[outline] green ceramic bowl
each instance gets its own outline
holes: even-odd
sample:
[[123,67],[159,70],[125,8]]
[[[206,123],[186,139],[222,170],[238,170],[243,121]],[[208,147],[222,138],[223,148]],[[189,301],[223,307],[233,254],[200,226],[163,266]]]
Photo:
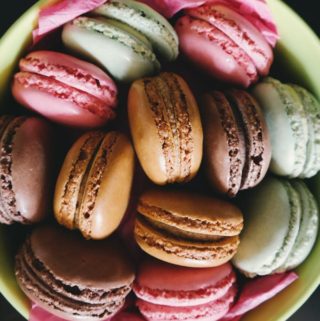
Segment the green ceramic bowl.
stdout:
[[[270,6],[277,21],[281,38],[276,50],[276,73],[281,77],[302,85],[309,89],[320,99],[320,43],[318,38],[302,20],[289,8],[279,0],[268,0]],[[320,238],[318,237],[317,243],[308,259],[297,270],[299,280],[275,297],[249,313],[244,317],[242,321],[282,321],[288,318],[304,303],[320,283]],[[50,1],[42,0],[29,9],[7,32],[0,41],[0,55],[1,59],[0,72],[0,103],[4,98],[8,90],[13,71],[19,58],[31,39],[31,32],[35,24],[40,6]],[[30,303],[18,287],[15,281],[13,263],[16,234],[22,231],[0,226],[0,291],[7,299],[26,319],[29,315]],[[320,193],[318,197],[320,203]]]

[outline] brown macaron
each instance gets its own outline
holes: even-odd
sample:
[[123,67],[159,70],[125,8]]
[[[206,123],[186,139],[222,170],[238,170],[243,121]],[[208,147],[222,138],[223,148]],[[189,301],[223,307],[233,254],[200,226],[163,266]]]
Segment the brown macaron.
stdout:
[[121,309],[134,281],[134,270],[126,253],[119,240],[112,238],[98,242],[85,240],[77,233],[73,233],[57,226],[45,226],[35,229],[25,242],[16,257],[15,273],[18,283],[25,294],[34,302],[52,314],[67,320],[92,321],[105,320]]
[[271,149],[268,129],[262,112],[257,102],[251,95],[244,91],[233,89],[225,92],[213,91],[204,95],[202,107],[204,132],[204,149],[206,169],[209,179],[217,191],[226,194],[231,197],[235,196],[239,191],[253,187],[259,183],[264,177],[268,169],[271,158]]
[[54,210],[55,216],[58,222],[70,229],[78,228],[85,238],[101,239],[106,237],[112,233],[120,224],[129,202],[130,195],[134,171],[134,153],[131,144],[126,136],[118,132],[113,132],[105,133],[102,131],[95,131],[84,134],[76,141],[68,153],[61,169],[56,185],[54,200]]
[[9,224],[16,222],[27,224],[35,223],[41,221],[51,210],[51,197],[53,185],[53,160],[54,132],[52,126],[46,121],[40,118],[20,116],[7,116],[0,116],[0,223]]
[[131,132],[135,149],[142,167],[149,178],[156,184],[163,185],[176,182],[181,183],[189,181],[195,176],[198,171],[202,158],[203,132],[197,103],[189,87],[181,77],[173,73],[161,73],[159,76],[137,80],[132,85],[129,92],[128,105],[128,113]]
[[243,227],[243,216],[240,210],[230,203],[217,199],[179,191],[152,190],[145,193],[140,197],[137,209],[138,214],[136,219],[134,232],[137,243],[148,254],[166,262],[178,265],[190,267],[211,267],[221,265],[231,259],[236,252],[239,244],[239,235]]

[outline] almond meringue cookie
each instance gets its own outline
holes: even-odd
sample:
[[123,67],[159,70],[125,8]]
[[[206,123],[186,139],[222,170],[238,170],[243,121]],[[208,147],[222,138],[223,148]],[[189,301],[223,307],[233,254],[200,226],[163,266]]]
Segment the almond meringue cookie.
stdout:
[[93,16],[79,17],[65,25],[62,34],[62,39],[66,47],[96,62],[102,66],[118,81],[129,82],[147,75],[151,75],[160,69],[160,65],[157,55],[167,61],[175,60],[178,55],[178,38],[174,30],[165,18],[151,8],[144,4],[129,0],[112,0],[101,6],[92,12]]

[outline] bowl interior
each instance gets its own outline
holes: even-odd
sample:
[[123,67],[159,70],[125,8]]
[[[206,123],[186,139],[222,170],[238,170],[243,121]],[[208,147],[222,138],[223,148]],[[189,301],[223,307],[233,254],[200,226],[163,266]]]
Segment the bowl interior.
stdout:
[[[275,74],[281,79],[302,85],[309,89],[320,99],[320,43],[318,38],[310,29],[292,10],[279,0],[267,0],[276,19],[280,33],[281,39],[276,49]],[[320,236],[310,256],[297,270],[300,279],[274,298],[247,314],[242,320],[247,321],[254,321],[258,320],[271,321],[285,320],[297,310],[320,284]],[[19,58],[30,42],[32,30],[35,24],[39,8],[52,0],[42,0],[37,3],[22,16],[9,30],[0,41],[0,55],[1,59],[0,72],[0,102],[3,101],[9,89],[13,71],[16,67]],[[15,280],[13,264],[16,245],[25,234],[25,230],[21,227],[10,227],[0,226],[0,291],[7,299],[26,319],[29,315],[30,305],[28,300],[20,290]],[[311,183],[320,204],[320,183],[315,179]],[[0,108],[4,108],[3,102]]]

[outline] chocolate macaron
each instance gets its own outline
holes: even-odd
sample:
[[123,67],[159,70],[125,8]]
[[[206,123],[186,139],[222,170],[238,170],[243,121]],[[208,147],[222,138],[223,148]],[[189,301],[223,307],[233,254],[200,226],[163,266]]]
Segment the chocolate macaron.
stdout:
[[204,148],[206,167],[209,179],[217,191],[226,194],[231,197],[235,196],[239,191],[253,187],[261,181],[267,172],[271,158],[271,150],[269,134],[263,114],[257,102],[251,95],[244,91],[233,89],[225,92],[213,91],[204,95],[202,105],[204,132]]
[[85,238],[101,239],[106,237],[112,233],[119,225],[128,205],[129,201],[134,170],[134,153],[131,144],[126,136],[118,132],[112,132],[106,133],[102,131],[87,132],[77,140],[68,153],[61,169],[56,185],[54,200],[54,210],[55,216],[58,222],[70,229],[79,229]]
[[137,243],[145,252],[163,261],[178,265],[190,267],[211,267],[221,265],[231,259],[236,252],[239,244],[239,235],[243,227],[243,216],[240,210],[233,205],[227,202],[213,198],[179,191],[152,190],[143,194],[139,200],[137,210],[138,214],[136,219],[134,232]]
[[130,291],[134,278],[134,270],[125,252],[118,240],[110,239],[98,242],[84,240],[78,233],[73,233],[62,228],[54,226],[46,226],[35,229],[25,242],[16,257],[16,277],[19,285],[26,295],[34,302],[52,314],[67,320],[89,321],[104,320],[113,315],[123,306],[125,298]]
[[11,224],[15,222],[29,224],[39,222],[48,213],[49,209],[52,178],[52,157],[53,153],[52,149],[53,143],[53,129],[49,123],[42,119],[33,117],[28,117],[0,116],[0,222],[6,224]]
[[131,132],[136,152],[142,167],[149,178],[156,184],[163,185],[176,182],[181,183],[191,180],[196,174],[199,168],[202,158],[202,154],[203,134],[199,111],[196,101],[186,82],[179,76],[173,73],[161,73],[158,77],[146,78],[135,81],[130,88],[128,102],[128,113]]

